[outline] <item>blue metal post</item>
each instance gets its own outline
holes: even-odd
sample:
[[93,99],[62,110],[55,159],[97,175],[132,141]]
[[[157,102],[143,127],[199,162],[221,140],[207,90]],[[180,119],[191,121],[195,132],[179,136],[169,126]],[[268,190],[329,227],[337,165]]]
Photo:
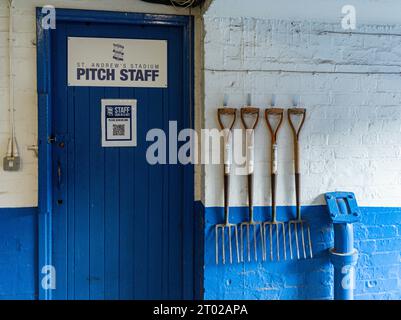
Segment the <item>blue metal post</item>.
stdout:
[[334,224],[334,248],[330,249],[332,263],[334,268],[334,300],[353,300],[355,285],[355,267],[358,257],[358,253],[353,244],[353,225],[348,223],[342,224]]
[[353,222],[360,221],[360,213],[356,203],[355,197],[353,193],[342,192],[326,193],[326,200],[330,214],[334,227],[334,247],[330,249],[331,259],[334,269],[334,300],[353,300],[354,296],[355,282],[355,268],[358,258],[358,252],[354,247],[354,241]]

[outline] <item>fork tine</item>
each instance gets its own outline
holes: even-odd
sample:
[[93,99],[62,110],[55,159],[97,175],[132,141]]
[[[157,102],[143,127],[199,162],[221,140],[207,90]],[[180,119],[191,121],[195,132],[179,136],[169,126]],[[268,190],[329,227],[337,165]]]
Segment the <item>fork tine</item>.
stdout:
[[218,246],[218,227],[216,224],[215,229],[215,255],[216,253],[215,259],[216,265],[217,265],[219,261],[218,256],[218,251],[219,253]]
[[247,250],[248,262],[251,261],[251,246],[250,241],[249,228],[249,224],[246,224],[246,237],[248,242],[247,242],[246,246]]
[[272,224],[268,225],[270,226],[270,240],[269,238],[270,242],[270,257],[272,262],[273,260],[273,239]]
[[243,238],[243,224],[241,224],[240,227],[240,245],[241,259],[240,259],[242,263],[244,260],[243,248],[244,249],[243,241],[244,243]]
[[294,231],[296,243],[297,259],[300,259],[299,245],[298,240],[298,232],[297,223],[294,223]]
[[266,251],[265,244],[265,240],[263,239],[264,237],[264,230],[262,224],[260,224],[260,235],[262,247],[262,261],[265,261],[266,259],[266,254],[265,249]]
[[279,235],[280,235],[279,232],[279,223],[277,223],[276,226],[276,246],[277,256],[277,260],[280,261],[280,256]]
[[283,240],[284,247],[283,245],[283,248],[284,260],[287,260],[286,249],[286,238],[285,225],[283,222],[282,226]]
[[225,240],[224,231],[224,227],[221,227],[222,241],[222,263],[225,264]]
[[267,250],[266,233],[266,226],[267,225],[263,224],[263,236],[262,234],[263,238],[263,246],[262,250],[263,260],[266,261],[267,257]]
[[308,224],[307,228],[308,238],[309,248],[310,254],[310,258],[313,258],[312,247],[310,232],[310,228]]
[[228,234],[229,250],[229,254],[230,262],[232,265],[232,243],[231,239],[232,235],[231,229],[232,228],[228,227]]
[[222,251],[223,263],[224,265],[226,261],[225,256],[225,236],[224,227],[222,227]]
[[258,259],[257,248],[256,240],[257,242],[256,231],[256,226],[258,225],[254,224],[253,227],[253,235],[254,247],[254,251],[255,261],[259,260]]
[[290,254],[291,260],[293,259],[293,255],[292,242],[291,227],[291,222],[289,222],[289,238]]
[[[240,224],[240,261],[244,262],[246,258],[248,262],[252,261],[252,255],[254,260],[254,261],[258,261],[258,237],[260,236],[261,249],[262,253],[262,260],[264,260],[265,253],[264,228],[264,224],[260,222],[244,222]],[[237,230],[235,225],[231,225],[234,229],[234,231]],[[245,254],[247,256],[245,259]]]

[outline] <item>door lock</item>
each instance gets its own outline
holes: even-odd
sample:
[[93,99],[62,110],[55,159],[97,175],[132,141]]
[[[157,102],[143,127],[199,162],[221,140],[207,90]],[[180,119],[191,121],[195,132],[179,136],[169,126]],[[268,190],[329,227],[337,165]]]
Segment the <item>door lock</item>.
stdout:
[[56,136],[52,135],[48,137],[48,143],[50,144],[56,142]]

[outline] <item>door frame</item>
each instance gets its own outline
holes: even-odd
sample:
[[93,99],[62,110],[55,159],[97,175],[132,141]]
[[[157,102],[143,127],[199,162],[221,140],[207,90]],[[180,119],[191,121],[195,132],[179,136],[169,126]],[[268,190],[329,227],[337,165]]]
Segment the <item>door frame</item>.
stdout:
[[[36,7],[37,56],[37,83],[38,105],[38,234],[37,244],[38,268],[38,299],[52,300],[52,289],[43,288],[42,281],[53,265],[52,251],[52,145],[48,140],[52,133],[52,90],[51,29],[44,29],[41,22],[43,17],[42,8]],[[193,53],[194,43],[194,24],[192,16],[105,11],[84,10],[76,9],[56,9],[56,29],[57,21],[80,22],[90,22],[116,24],[178,26],[182,28],[183,36],[183,52],[184,86],[183,104],[189,107],[189,116],[184,123],[185,128],[194,128],[194,57]],[[184,230],[190,230],[183,234],[183,267],[184,298],[190,299],[196,296],[194,284],[196,280],[194,236],[195,232],[194,205],[194,164],[184,166],[184,213]],[[186,282],[192,285],[186,286]]]

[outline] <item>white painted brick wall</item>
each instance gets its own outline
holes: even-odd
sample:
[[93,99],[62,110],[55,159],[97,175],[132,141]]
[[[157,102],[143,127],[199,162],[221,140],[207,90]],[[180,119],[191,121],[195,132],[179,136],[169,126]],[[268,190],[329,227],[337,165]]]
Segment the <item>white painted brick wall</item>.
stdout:
[[[268,104],[272,93],[276,93],[278,105],[290,107],[293,94],[300,94],[302,103],[308,110],[308,117],[302,137],[303,203],[322,204],[321,193],[329,190],[348,189],[356,191],[361,204],[391,206],[400,204],[401,160],[400,124],[401,114],[401,79],[400,75],[306,74],[268,72],[263,70],[369,71],[398,72],[401,58],[401,46],[400,37],[390,36],[353,36],[318,34],[321,30],[339,30],[339,24],[280,21],[268,19],[238,18],[222,18],[205,15],[205,107],[203,118],[196,111],[196,127],[216,127],[215,109],[222,103],[223,92],[229,93],[229,103],[237,107],[243,106],[248,91],[252,93],[254,103],[263,107]],[[95,1],[73,1],[69,0],[35,1],[15,0],[15,80],[16,121],[17,135],[23,162],[22,171],[15,173],[3,172],[0,167],[0,207],[33,206],[37,204],[37,161],[32,152],[25,149],[36,141],[37,129],[35,21],[35,7],[47,4],[65,8],[167,13],[176,14],[189,12],[163,6],[154,6],[137,0]],[[0,0],[0,115],[0,155],[4,155],[8,137],[8,72],[7,67],[8,41],[8,9],[6,0]],[[265,205],[270,203],[267,141],[269,136],[262,120],[257,130],[256,141],[263,146],[257,150],[255,204]],[[287,122],[280,132],[280,157],[279,204],[292,204],[293,194],[291,151],[291,138]],[[198,178],[196,188],[197,200],[203,192],[205,205],[221,205],[222,178],[220,166],[205,166],[203,173],[204,190],[200,187]],[[246,205],[245,182],[243,178],[234,178],[232,185],[232,205]],[[401,33],[401,25],[358,25],[358,31]],[[196,94],[196,102],[198,111],[202,100],[201,94]],[[201,77],[198,72],[196,90],[200,90]]]
[[[80,0],[51,0],[47,1],[37,0],[32,1],[20,0],[13,0],[14,26],[14,42],[15,104],[16,132],[22,164],[22,169],[18,172],[4,172],[1,164],[0,169],[0,207],[26,207],[37,205],[37,182],[38,178],[37,161],[33,152],[27,150],[27,146],[35,144],[37,139],[37,105],[36,82],[36,13],[35,8],[48,4],[60,8],[84,9],[171,14],[190,14],[189,10],[160,5],[155,5],[137,0],[102,0],[98,1]],[[9,81],[8,72],[8,31],[9,17],[8,0],[0,0],[0,146],[0,155],[1,161],[7,150],[9,124],[8,119],[8,87]],[[196,51],[195,58],[196,70],[200,70],[199,27],[201,23],[198,9],[193,9],[192,13],[195,17]],[[200,109],[200,76],[196,71],[195,105]],[[200,186],[199,181],[196,186],[197,198],[200,198]],[[200,128],[200,119],[196,113],[196,127]],[[199,175],[199,166],[195,170]]]
[[[217,127],[216,109],[221,105],[225,92],[229,97],[229,105],[238,108],[245,104],[247,92],[252,94],[252,104],[264,108],[269,105],[272,94],[276,94],[276,106],[287,108],[292,105],[292,98],[295,94],[300,96],[301,105],[307,108],[307,118],[301,137],[302,196],[303,204],[322,204],[324,200],[321,194],[328,191],[347,190],[356,192],[360,205],[371,206],[401,206],[401,75],[383,74],[364,74],[364,72],[399,72],[401,64],[401,37],[395,36],[321,34],[322,31],[342,31],[340,23],[296,22],[258,18],[220,17],[210,13],[205,16],[205,125],[208,129]],[[270,205],[269,152],[270,139],[262,113],[261,120],[256,132],[255,205]],[[279,158],[278,205],[294,205],[292,137],[286,120],[279,134]],[[222,167],[217,165],[206,165],[205,170],[205,206],[222,205]],[[232,177],[231,205],[247,205],[246,180],[242,177]],[[401,25],[358,25],[358,32],[382,32],[401,33]],[[304,73],[278,72],[278,70],[295,71],[319,71],[323,73]],[[235,128],[242,128],[238,120]],[[350,73],[324,73],[341,71]]]

